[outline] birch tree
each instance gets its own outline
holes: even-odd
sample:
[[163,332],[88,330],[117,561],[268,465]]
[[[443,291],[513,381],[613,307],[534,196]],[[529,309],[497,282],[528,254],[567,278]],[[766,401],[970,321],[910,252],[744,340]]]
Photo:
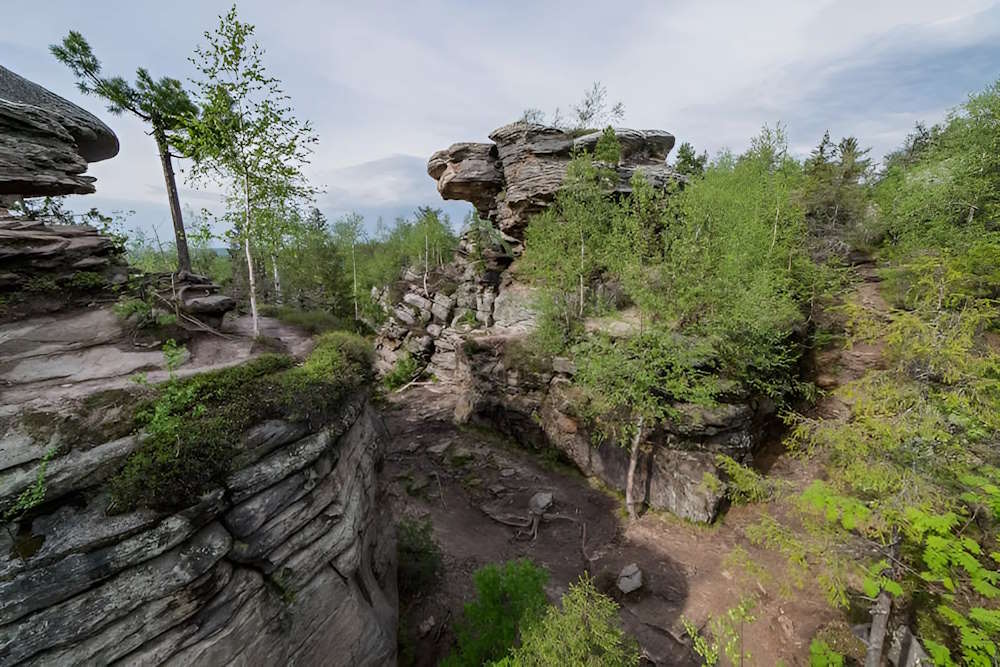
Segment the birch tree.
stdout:
[[352,296],[355,320],[359,320],[360,314],[358,296],[357,245],[365,241],[364,220],[360,214],[353,212],[339,219],[334,225],[333,234],[338,244],[345,252],[349,249],[351,259],[352,275]]
[[248,271],[249,293],[254,335],[260,335],[254,261],[252,244],[259,239],[267,208],[275,191],[281,191],[288,201],[309,196],[314,191],[308,185],[302,171],[317,140],[309,123],[300,121],[294,116],[289,98],[282,90],[279,80],[269,74],[263,63],[264,51],[254,39],[255,26],[238,20],[235,4],[226,15],[220,17],[216,30],[204,34],[206,43],[196,49],[192,62],[202,76],[196,83],[201,98],[202,114],[188,123],[186,145],[194,161],[192,178],[214,180],[228,189],[227,203],[235,215],[235,238],[242,244]]

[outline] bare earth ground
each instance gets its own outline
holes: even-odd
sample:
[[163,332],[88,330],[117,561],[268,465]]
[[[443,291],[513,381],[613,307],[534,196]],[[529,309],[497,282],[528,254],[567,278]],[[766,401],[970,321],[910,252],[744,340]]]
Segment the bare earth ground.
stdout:
[[[781,591],[786,563],[781,555],[754,547],[743,535],[743,528],[760,518],[761,507],[733,507],[716,527],[704,527],[648,512],[630,527],[621,512],[622,501],[569,468],[545,463],[535,454],[497,436],[457,427],[451,421],[453,397],[433,387],[418,387],[391,398],[384,412],[392,437],[384,474],[396,517],[429,518],[445,559],[444,581],[433,594],[401,609],[404,627],[416,644],[417,665],[434,665],[447,651],[452,638],[448,627],[474,593],[471,574],[484,564],[527,557],[550,571],[549,599],[555,600],[589,567],[581,551],[581,531],[578,524],[566,520],[542,521],[536,540],[488,517],[481,508],[484,504],[495,515],[506,513],[527,516],[530,497],[541,490],[554,494],[554,513],[569,515],[586,524],[586,546],[590,572],[602,590],[622,604],[622,621],[627,631],[638,639],[649,662],[658,665],[699,665],[690,650],[680,620],[682,614],[698,625],[738,604],[742,594],[753,593],[761,600],[754,612],[758,620],[744,628],[745,649],[753,656],[753,664],[774,665],[780,657],[790,665],[808,665],[808,644],[817,629],[839,617],[817,590],[795,590],[791,596]],[[637,563],[645,575],[643,588],[625,597],[614,584],[623,565]],[[740,565],[726,558],[739,545],[765,574],[750,578]]]
[[[450,625],[473,594],[472,572],[485,564],[527,557],[550,570],[549,598],[554,601],[586,570],[596,577],[599,588],[619,601],[624,628],[640,642],[647,665],[699,665],[681,623],[682,615],[702,628],[710,618],[723,615],[748,595],[755,596],[754,620],[743,628],[743,648],[751,665],[807,665],[810,641],[819,631],[850,637],[842,613],[831,606],[815,581],[793,581],[785,555],[753,545],[744,531],[767,514],[781,518],[793,511],[788,500],[732,507],[712,526],[695,525],[658,512],[648,512],[630,526],[623,514],[621,498],[568,467],[542,460],[536,453],[498,435],[456,426],[451,419],[454,400],[446,386],[414,387],[389,397],[384,411],[391,436],[384,476],[395,517],[428,518],[445,558],[445,574],[438,590],[401,608],[402,626],[414,648],[417,665],[433,665],[448,652],[452,639]],[[817,354],[820,386],[828,392],[882,365],[881,345],[836,345]],[[758,464],[769,476],[799,490],[822,473],[818,463],[787,455],[779,437],[758,456]],[[576,522],[560,519],[541,523],[536,538],[490,517],[528,516],[529,499],[540,490],[554,493],[553,514],[573,516]],[[888,308],[880,294],[873,266],[861,266],[854,299],[868,310],[883,314]],[[638,563],[645,581],[641,590],[625,596],[614,586],[618,572],[628,563]],[[840,398],[824,395],[811,411],[816,418],[842,420],[850,413]],[[581,550],[581,524],[586,524],[586,542]]]

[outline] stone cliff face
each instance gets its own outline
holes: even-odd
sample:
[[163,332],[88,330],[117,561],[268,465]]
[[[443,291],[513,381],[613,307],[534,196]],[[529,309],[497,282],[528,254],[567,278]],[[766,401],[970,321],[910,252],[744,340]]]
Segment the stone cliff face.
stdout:
[[[516,347],[535,326],[537,290],[517,279],[516,262],[530,217],[551,205],[565,178],[568,163],[574,152],[594,147],[601,133],[576,134],[555,128],[516,122],[491,133],[492,143],[459,143],[433,154],[427,166],[443,198],[467,200],[502,233],[511,253],[495,245],[479,248],[469,234],[461,239],[455,262],[432,275],[425,293],[422,276],[411,270],[395,288],[402,298],[390,306],[390,318],[379,339],[380,367],[386,371],[404,352],[428,362],[427,371],[452,384],[459,396],[456,420],[486,423],[516,437],[520,442],[556,447],[584,473],[596,476],[615,488],[624,489],[628,454],[612,442],[596,447],[585,421],[576,414],[572,362],[566,359],[525,362]],[[636,487],[649,505],[695,521],[712,521],[720,507],[726,486],[714,459],[723,453],[739,461],[748,461],[762,440],[764,427],[773,410],[769,402],[739,395],[711,410],[677,406],[686,417],[653,431],[644,443]],[[614,129],[622,148],[617,183],[611,196],[628,195],[631,176],[638,171],[657,189],[682,179],[664,162],[675,141],[667,131]],[[588,322],[587,327],[615,337],[628,336],[634,328],[627,320],[608,323]],[[618,299],[614,285],[602,285],[611,303]]]
[[40,425],[9,424],[2,442],[5,469],[0,474],[0,498],[5,509],[36,479],[41,463],[33,456],[40,448],[67,448],[68,452],[49,461],[44,472],[46,503],[0,535],[0,664],[63,665],[67,664],[190,665],[242,664],[385,665],[395,661],[394,555],[390,529],[376,512],[376,468],[382,452],[382,424],[362,394],[347,403],[337,421],[311,434],[300,424],[264,421],[245,435],[251,460],[231,474],[224,487],[211,491],[183,510],[169,514],[148,510],[109,515],[109,496],[103,483],[138,443],[130,434],[95,446],[51,437],[43,444],[33,439]]
[[[376,476],[384,446],[383,425],[362,391],[349,399],[335,417],[317,427],[278,419],[261,420],[242,436],[240,460],[223,484],[175,511],[138,510],[125,513],[111,506],[109,481],[141,443],[132,416],[145,390],[129,380],[140,371],[153,383],[167,376],[157,340],[142,341],[129,323],[112,312],[108,281],[126,268],[106,253],[108,240],[87,228],[12,223],[0,231],[23,242],[0,265],[11,274],[46,283],[37,292],[18,280],[5,293],[10,309],[44,298],[59,276],[77,276],[76,263],[93,258],[86,285],[69,282],[63,290],[77,289],[76,299],[52,298],[45,309],[18,310],[0,326],[0,535],[0,665],[129,664],[266,664],[384,665],[395,663],[395,573],[393,528],[378,507]],[[253,356],[253,341],[236,322],[219,336],[188,332],[186,360],[177,372],[181,377],[237,363]],[[302,352],[309,343],[265,320],[265,332],[282,338],[291,352]],[[40,492],[42,503],[24,511],[17,501]],[[192,286],[193,297],[180,296],[181,303],[213,301]]]

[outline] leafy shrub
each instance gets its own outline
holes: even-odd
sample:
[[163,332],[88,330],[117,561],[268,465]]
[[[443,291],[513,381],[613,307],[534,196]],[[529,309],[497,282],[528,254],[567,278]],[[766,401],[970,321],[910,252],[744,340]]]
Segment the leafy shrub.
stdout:
[[811,643],[809,649],[810,667],[843,667],[844,663],[844,657],[835,651],[823,640],[814,639]]
[[417,377],[422,368],[416,359],[406,351],[397,360],[392,370],[384,376],[382,381],[384,386],[391,391],[399,388],[405,385]]
[[409,600],[429,590],[440,578],[442,566],[442,556],[440,548],[434,540],[432,534],[432,526],[429,520],[402,519],[397,525],[397,546],[398,560],[397,581],[401,598],[405,601]]
[[320,337],[314,350],[302,365],[294,367],[292,358],[276,355],[263,355],[245,364],[180,380],[171,379],[159,388],[157,396],[139,407],[134,417],[144,439],[111,482],[114,509],[122,511],[141,506],[170,509],[186,506],[214,484],[224,479],[238,459],[242,435],[251,426],[265,419],[276,418],[305,421],[313,428],[319,428],[335,415],[348,395],[371,379],[372,352],[368,343],[356,335],[334,332]]
[[739,463],[730,457],[720,454],[716,456],[716,463],[727,477],[727,497],[736,504],[755,503],[767,501],[774,495],[774,484],[756,471]]
[[613,600],[597,591],[592,581],[586,575],[571,585],[558,606],[550,606],[540,620],[523,630],[521,645],[513,649],[509,655],[494,663],[494,667],[548,667],[553,665],[601,667],[632,667],[638,665],[640,657],[636,642],[625,635],[619,624],[618,607]]
[[487,565],[474,574],[477,599],[465,605],[463,616],[456,624],[457,644],[454,651],[441,663],[443,667],[478,667],[503,657],[527,627],[540,618],[547,603],[544,586],[548,579],[547,571],[526,560],[517,560],[498,565]]

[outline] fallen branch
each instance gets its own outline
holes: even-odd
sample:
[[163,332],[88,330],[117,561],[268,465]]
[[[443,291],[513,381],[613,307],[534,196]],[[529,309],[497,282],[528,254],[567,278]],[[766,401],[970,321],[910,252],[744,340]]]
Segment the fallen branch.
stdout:
[[437,471],[433,471],[430,473],[436,480],[438,485],[439,491],[439,497],[444,508],[447,509],[447,505],[445,499],[443,491],[443,487],[441,482],[439,473]]

